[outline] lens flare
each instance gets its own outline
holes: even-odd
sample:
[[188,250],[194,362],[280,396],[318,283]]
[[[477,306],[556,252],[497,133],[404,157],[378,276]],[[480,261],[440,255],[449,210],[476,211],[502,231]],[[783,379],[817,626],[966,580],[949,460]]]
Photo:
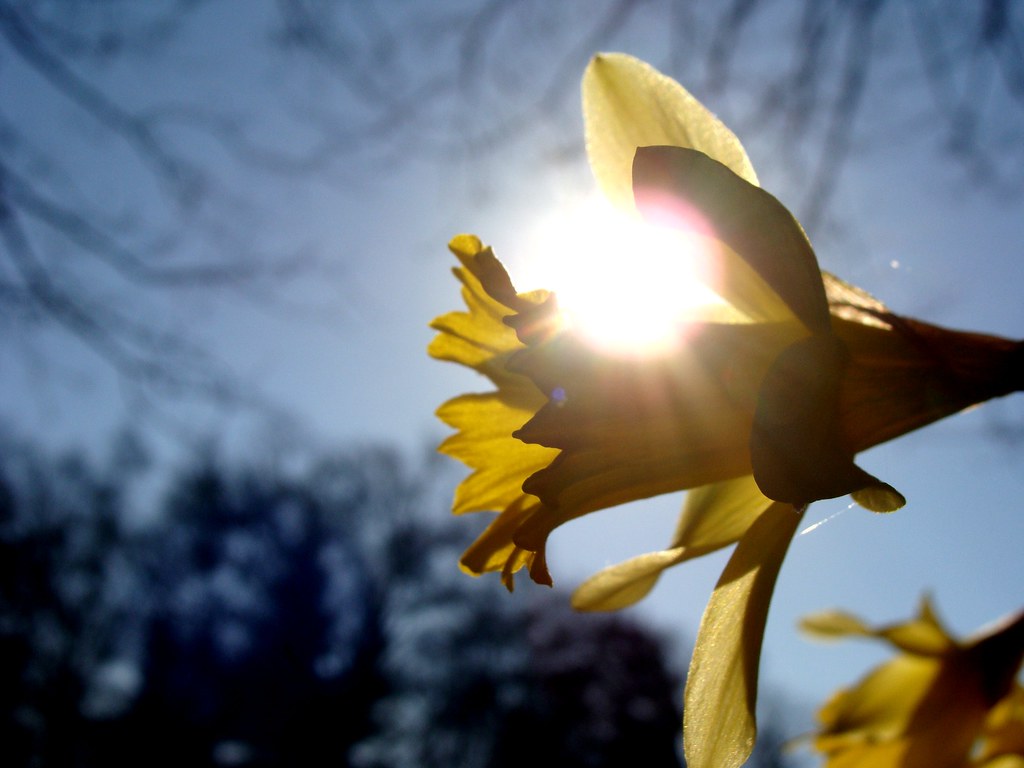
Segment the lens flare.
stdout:
[[728,307],[712,289],[716,243],[699,220],[684,228],[655,225],[616,209],[602,199],[594,198],[548,220],[537,233],[530,260],[521,271],[528,281],[523,285],[540,286],[555,290],[565,322],[595,346],[616,354],[646,355],[669,349],[685,338],[687,325],[696,320],[710,320]]

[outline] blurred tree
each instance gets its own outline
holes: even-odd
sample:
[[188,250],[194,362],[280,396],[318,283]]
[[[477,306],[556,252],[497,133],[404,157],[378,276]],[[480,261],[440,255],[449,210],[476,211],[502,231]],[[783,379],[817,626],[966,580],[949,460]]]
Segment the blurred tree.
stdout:
[[368,732],[365,704],[380,694],[377,660],[383,641],[376,600],[361,552],[348,526],[361,511],[358,500],[327,510],[312,491],[282,477],[220,468],[208,460],[179,479],[168,503],[166,523],[150,544],[152,583],[157,606],[150,626],[143,670],[144,685],[126,727],[143,760],[151,744],[166,741],[165,757],[186,764],[343,765],[348,747]]
[[466,579],[453,565],[467,537],[467,521],[432,515],[442,483],[433,463],[411,472],[392,452],[374,451],[249,463],[225,462],[209,450],[170,480],[166,493],[155,492],[144,448],[126,435],[99,464],[75,457],[54,461],[26,445],[5,437],[0,454],[0,706],[5,764],[31,766],[171,764],[212,765],[466,766],[601,767],[637,762],[653,766],[678,766],[680,675],[674,671],[666,641],[632,618],[572,614],[563,595],[525,591],[509,597],[496,582]]
[[[132,664],[139,650],[140,632],[147,619],[148,602],[126,528],[124,494],[145,465],[145,456],[134,452],[129,440],[117,442],[118,464],[98,470],[73,455],[54,462],[43,457],[30,446],[3,436],[0,440],[0,704],[0,742],[11,765],[78,765],[91,738],[84,733],[88,722],[120,713],[139,682]],[[135,464],[124,461],[133,454]]]
[[417,549],[421,566],[393,585],[386,606],[387,623],[392,629],[383,661],[390,692],[374,708],[378,731],[356,747],[352,762],[361,768],[446,765],[455,768],[500,768],[525,764],[563,768],[616,766],[632,763],[654,766],[678,766],[680,676],[669,665],[666,641],[630,619],[619,616],[573,614],[565,595],[529,593],[510,598],[495,580],[470,580],[450,567],[465,542],[464,536]]

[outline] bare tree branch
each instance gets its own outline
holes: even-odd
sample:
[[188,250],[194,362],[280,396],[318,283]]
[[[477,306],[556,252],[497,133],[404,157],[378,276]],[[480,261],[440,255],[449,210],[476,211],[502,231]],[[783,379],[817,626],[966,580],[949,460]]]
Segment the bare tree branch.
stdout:
[[[89,56],[116,62],[143,39],[171,42],[190,14],[207,3],[187,0],[163,6],[154,18],[143,18],[157,6],[127,6],[112,27],[93,33],[94,23],[71,29],[61,23],[62,13],[77,10],[88,22],[97,19],[95,10],[0,0],[0,42],[8,94],[31,93],[33,101],[76,111],[121,155],[114,155],[142,189],[126,210],[119,210],[94,178],[83,174],[63,145],[77,126],[28,134],[17,100],[0,103],[0,289],[4,324],[58,328],[105,360],[142,399],[171,397],[254,404],[261,401],[249,385],[237,380],[189,333],[173,329],[149,302],[164,293],[229,292],[265,307],[289,283],[323,267],[301,243],[285,250],[260,252],[250,247],[244,210],[252,206],[249,190],[231,188],[239,182],[219,178],[191,142],[175,141],[174,128],[203,131],[211,126],[242,125],[215,107],[131,106],[121,93],[90,75]],[[245,159],[247,144],[225,130],[220,137],[228,154]],[[206,123],[191,118],[207,109],[212,118]],[[37,78],[31,86],[10,78]],[[151,53],[143,48],[137,51],[143,63]],[[130,188],[117,190],[123,199]]]
[[[269,18],[247,45],[278,79],[243,106],[218,100],[122,92],[108,72],[116,65],[137,67],[137,82],[190,75],[158,70],[156,52],[195,32],[188,24],[219,5],[215,0],[169,0],[155,4],[0,1],[0,57],[6,88],[76,116],[67,130],[81,153],[87,131],[99,137],[140,190],[140,199],[115,202],[99,180],[76,172],[74,156],[53,133],[26,128],[18,103],[0,102],[0,294],[3,322],[42,326],[47,319],[100,354],[131,381],[154,382],[162,370],[169,389],[214,393],[217,389],[199,370],[212,363],[197,341],[179,338],[147,306],[152,298],[228,292],[253,304],[287,306],[286,284],[332,269],[304,244],[268,244],[254,224],[268,216],[250,185],[252,179],[354,186],[354,162],[405,163],[410,158],[484,158],[506,146],[528,144],[542,159],[579,158],[577,82],[586,59],[598,50],[627,49],[638,38],[659,51],[696,91],[715,91],[744,135],[779,147],[772,154],[806,189],[799,216],[810,229],[820,224],[861,134],[866,110],[942,145],[980,182],[1007,192],[1024,191],[1024,13],[1013,0],[911,0],[730,0],[709,4],[671,0],[594,0],[554,3],[537,0],[451,0],[423,5],[382,0],[271,0],[260,6]],[[915,77],[928,86],[932,105],[878,87],[884,77],[913,92]]]
[[157,139],[150,124],[125,110],[71,69],[39,39],[25,18],[9,3],[0,4],[0,31],[13,49],[61,94],[78,105],[136,149],[140,158],[151,165],[173,192],[179,203],[188,203],[195,198],[196,188],[200,184],[201,174],[180,158],[171,154],[163,143]]

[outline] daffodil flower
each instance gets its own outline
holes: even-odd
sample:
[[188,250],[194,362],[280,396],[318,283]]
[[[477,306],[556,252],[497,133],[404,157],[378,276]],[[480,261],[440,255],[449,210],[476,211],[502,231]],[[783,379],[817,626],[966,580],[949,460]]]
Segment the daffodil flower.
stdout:
[[456,491],[454,512],[495,511],[498,515],[462,558],[462,567],[473,575],[496,570],[511,590],[514,573],[525,566],[534,581],[551,584],[544,553],[547,537],[560,524],[605,507],[690,488],[676,534],[667,549],[640,556],[598,573],[578,588],[573,603],[582,610],[618,609],[645,596],[665,568],[738,542],[702,619],[687,684],[683,743],[691,768],[740,766],[753,748],[758,661],[768,606],[782,559],[808,503],[847,494],[870,511],[892,511],[905,503],[898,491],[854,464],[854,454],[990,398],[1023,388],[1024,345],[996,337],[953,331],[895,315],[868,294],[821,271],[803,229],[781,203],[762,189],[739,139],[680,85],[633,57],[613,53],[594,58],[583,77],[587,152],[599,185],[611,202],[655,224],[695,233],[710,245],[715,290],[727,304],[692,320],[671,345],[650,354],[625,356],[597,348],[566,321],[552,292],[519,293],[489,247],[470,234],[451,241],[467,310],[439,316],[430,355],[469,366],[492,380],[495,391],[458,397],[440,407],[438,416],[457,431],[439,447],[474,470]]
[[917,617],[907,622],[873,628],[851,614],[835,611],[809,617],[801,624],[806,631],[823,638],[859,636],[884,640],[897,650],[896,657],[873,670],[854,686],[836,693],[819,711],[820,730],[813,736],[813,746],[826,757],[826,768],[1007,768],[1024,765],[1024,691],[1015,680],[1024,658],[1024,611],[963,641],[953,638],[938,619],[928,599],[924,599]]
[[1010,692],[989,711],[982,730],[980,747],[974,764],[980,768],[1024,768],[1024,688],[1018,680],[1013,686]]

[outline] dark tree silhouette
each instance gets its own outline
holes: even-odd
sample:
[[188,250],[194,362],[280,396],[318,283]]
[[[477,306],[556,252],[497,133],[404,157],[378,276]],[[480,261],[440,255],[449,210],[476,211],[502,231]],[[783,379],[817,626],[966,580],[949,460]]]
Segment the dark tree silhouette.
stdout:
[[354,763],[361,768],[387,768],[410,765],[486,768],[520,765],[599,768],[634,763],[653,766],[679,766],[681,676],[668,664],[666,642],[632,620],[619,616],[573,614],[566,595],[557,592],[508,595],[496,580],[472,580],[448,567],[458,555],[458,542],[446,546],[420,551],[431,564],[423,572],[439,575],[395,586],[387,606],[387,622],[393,628],[383,665],[391,691],[374,708],[379,731],[355,748]]
[[179,764],[344,765],[348,747],[368,734],[369,722],[364,706],[382,691],[376,663],[383,643],[376,598],[358,546],[342,525],[360,512],[352,508],[325,509],[311,492],[279,478],[267,479],[245,472],[240,477],[206,464],[181,480],[168,506],[168,527],[152,545],[153,582],[158,604],[150,630],[143,672],[145,683],[125,728],[136,742],[138,759],[145,759],[150,744],[169,741],[164,758]]
[[123,493],[146,463],[129,440],[115,446],[119,458],[116,476],[109,468],[97,470],[73,455],[55,462],[40,455],[32,447],[5,437],[0,442],[0,685],[3,708],[0,726],[4,757],[13,765],[72,765],[80,761],[91,738],[87,733],[91,719],[100,721],[119,710],[135,684],[134,670],[121,662],[138,652],[138,634],[147,617],[147,602],[125,528]]
[[453,766],[467,768],[520,765],[599,768],[635,764],[678,766],[680,682],[666,640],[629,616],[574,615],[564,595],[535,589],[508,595],[495,580],[470,580],[455,567],[470,524],[443,514],[438,492],[451,486],[431,463],[412,471],[391,452],[370,450],[283,462],[227,462],[208,451],[166,480],[166,492],[159,492],[140,442],[125,436],[101,463],[74,456],[56,461],[15,440],[4,439],[0,458],[0,723],[5,763],[18,766],[221,765]]

